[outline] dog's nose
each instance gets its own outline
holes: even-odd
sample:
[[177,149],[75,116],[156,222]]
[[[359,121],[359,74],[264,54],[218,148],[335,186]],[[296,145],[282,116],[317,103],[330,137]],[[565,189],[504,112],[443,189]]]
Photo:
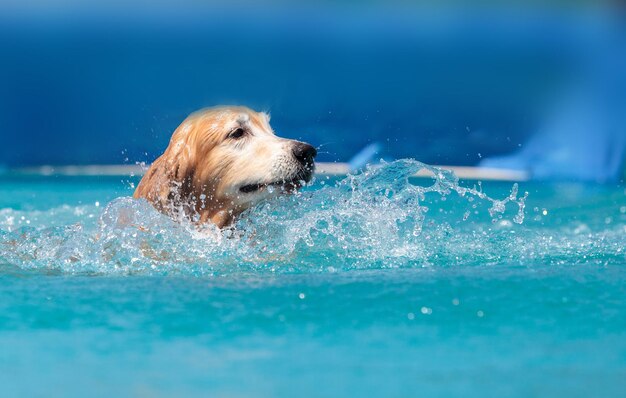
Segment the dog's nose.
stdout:
[[313,163],[313,159],[317,154],[317,150],[312,146],[306,143],[300,142],[295,142],[292,147],[292,151],[295,157],[301,164],[305,165],[309,165]]

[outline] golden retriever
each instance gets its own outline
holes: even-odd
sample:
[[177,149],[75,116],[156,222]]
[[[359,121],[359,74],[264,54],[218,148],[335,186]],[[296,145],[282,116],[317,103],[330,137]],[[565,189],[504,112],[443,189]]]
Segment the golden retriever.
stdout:
[[292,192],[311,180],[314,169],[314,160],[317,150],[309,144],[276,136],[269,124],[269,116],[244,107],[227,106],[201,110],[190,115],[175,131],[166,150],[149,168],[134,192],[134,198],[145,198],[158,210],[171,216],[185,216],[197,223],[212,222],[220,228],[231,224],[244,210],[273,195]]

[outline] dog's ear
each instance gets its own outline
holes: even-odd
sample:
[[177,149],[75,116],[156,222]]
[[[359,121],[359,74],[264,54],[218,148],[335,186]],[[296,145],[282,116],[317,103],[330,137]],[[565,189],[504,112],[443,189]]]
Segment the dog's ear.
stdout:
[[145,198],[159,209],[166,210],[168,204],[176,204],[187,198],[192,190],[193,175],[195,168],[195,156],[193,144],[189,142],[189,132],[194,127],[184,122],[174,133],[167,149],[159,158],[154,161],[140,182],[133,196],[137,198]]

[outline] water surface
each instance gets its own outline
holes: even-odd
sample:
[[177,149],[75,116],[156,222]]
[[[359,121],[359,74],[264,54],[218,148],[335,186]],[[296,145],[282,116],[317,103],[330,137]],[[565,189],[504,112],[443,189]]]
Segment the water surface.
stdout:
[[435,181],[407,179],[422,164],[404,160],[343,179],[320,179],[298,196],[282,198],[254,208],[232,229],[221,232],[172,221],[153,210],[148,204],[128,198],[136,181],[117,178],[3,177],[0,183],[0,387],[5,396],[181,396],[538,396],[621,396],[626,386],[626,203],[624,187],[522,183],[517,190],[509,183],[459,182],[442,172]]

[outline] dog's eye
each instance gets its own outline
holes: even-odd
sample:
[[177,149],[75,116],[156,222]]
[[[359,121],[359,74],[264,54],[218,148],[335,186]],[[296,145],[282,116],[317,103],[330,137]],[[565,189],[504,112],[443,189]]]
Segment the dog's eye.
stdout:
[[246,131],[242,128],[238,128],[234,130],[228,135],[228,138],[234,139],[238,139],[242,137],[246,134]]

